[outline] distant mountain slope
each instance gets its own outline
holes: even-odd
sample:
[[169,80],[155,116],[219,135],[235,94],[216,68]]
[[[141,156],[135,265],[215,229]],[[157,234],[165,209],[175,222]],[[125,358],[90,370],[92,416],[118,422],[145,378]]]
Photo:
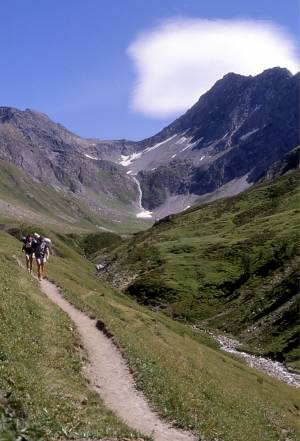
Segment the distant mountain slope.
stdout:
[[106,216],[121,217],[124,208],[135,216],[146,217],[159,218],[171,213],[181,211],[193,205],[225,196],[230,196],[243,191],[261,179],[274,163],[282,160],[286,154],[299,144],[299,74],[294,76],[286,69],[272,68],[252,78],[230,73],[220,80],[186,113],[156,135],[139,142],[123,140],[102,141],[95,139],[84,139],[72,133],[59,124],[54,123],[44,114],[28,109],[24,111],[7,107],[0,107],[0,158],[13,164],[40,183],[72,193],[96,211],[101,210]]
[[140,302],[165,311],[173,317],[203,326],[220,329],[235,335],[255,351],[292,362],[298,359],[299,317],[298,313],[299,291],[299,186],[300,172],[294,172],[271,183],[260,184],[236,197],[221,200],[189,210],[184,213],[167,217],[146,232],[140,233],[130,241],[116,249],[106,260],[107,267],[99,274],[115,285],[121,287]]
[[0,159],[0,223],[10,220],[13,222],[20,221],[43,225],[49,225],[63,231],[69,231],[86,229],[96,231],[110,230],[122,232],[136,231],[145,227],[145,222],[136,218],[134,213],[130,212],[124,203],[123,207],[119,203],[119,208],[117,213],[109,197],[102,196],[106,208],[105,212],[101,211],[96,212],[90,209],[90,207],[73,193],[67,193],[59,189],[44,185],[32,179],[14,165]]
[[274,163],[264,172],[263,177],[259,180],[264,181],[270,181],[281,176],[285,174],[290,173],[299,168],[300,158],[300,146],[298,146],[287,153],[281,160]]
[[160,217],[174,211],[179,211],[188,205],[194,204],[198,196],[219,191],[226,184],[226,195],[236,194],[257,182],[266,169],[279,160],[299,143],[299,74],[294,76],[286,69],[275,68],[264,71],[261,75],[247,77],[231,73],[220,80],[206,93],[199,100],[190,110],[156,135],[132,146],[136,150],[129,155],[121,157],[120,161],[130,174],[136,174],[140,181],[143,194],[142,203],[147,209],[154,210],[166,203],[165,208],[157,211]]
[[109,148],[113,154],[118,155],[118,149],[123,148],[125,141],[118,141],[102,142],[95,140],[85,140],[73,134],[60,125],[53,122],[45,115],[28,109],[23,111],[3,106],[0,110],[0,159],[10,162],[20,168],[32,179],[44,184],[73,194],[98,212],[99,208],[106,216],[110,213],[112,217],[125,210],[134,213],[139,211],[139,192],[136,182],[127,175],[122,167],[110,161],[103,160],[97,149],[101,145],[102,157]]

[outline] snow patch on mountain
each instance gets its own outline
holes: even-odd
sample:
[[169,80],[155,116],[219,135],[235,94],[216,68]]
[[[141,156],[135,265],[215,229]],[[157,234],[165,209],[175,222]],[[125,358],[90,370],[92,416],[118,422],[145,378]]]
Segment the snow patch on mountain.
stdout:
[[154,145],[145,149],[142,153],[149,152],[156,149],[162,145],[167,143],[179,135],[176,134],[172,136],[161,142],[157,143]]
[[132,164],[137,160],[143,157],[148,153],[154,150],[155,150],[165,144],[167,144],[173,139],[179,135],[175,134],[165,140],[155,144],[152,146],[145,148],[143,151],[139,152],[133,152],[132,154],[128,155],[121,155],[121,157],[118,162],[122,166],[126,167]]
[[198,144],[200,140],[198,140],[192,143],[188,143],[181,151],[181,152],[185,152],[184,151],[193,147]]
[[257,111],[258,110],[263,106],[259,105],[256,105],[254,109],[253,108],[253,112]]
[[140,212],[135,216],[138,218],[152,218],[152,212],[150,211],[144,210]]
[[127,166],[131,164],[134,161],[142,156],[143,152],[136,153],[136,152],[130,155],[126,156],[127,155],[121,155],[121,159],[119,160],[119,164],[120,164],[126,167]]
[[189,138],[188,138],[184,136],[182,136],[178,141],[177,139],[176,144],[182,144],[186,142]]
[[83,155],[90,159],[94,160],[98,160],[98,158],[96,157],[91,156],[87,154],[85,154]]
[[260,130],[260,128],[256,128],[248,132],[240,137],[240,141],[241,139],[242,141],[248,138],[258,131]]

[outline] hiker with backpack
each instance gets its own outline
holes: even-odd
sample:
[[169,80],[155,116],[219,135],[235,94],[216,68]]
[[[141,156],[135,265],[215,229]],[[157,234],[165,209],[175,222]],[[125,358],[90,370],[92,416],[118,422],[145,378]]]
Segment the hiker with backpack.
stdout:
[[24,240],[24,244],[22,248],[22,252],[25,251],[25,255],[27,271],[31,274],[32,272],[32,265],[35,249],[35,242],[33,236],[30,234],[28,234],[25,238]]
[[41,281],[44,275],[44,265],[49,257],[50,253],[48,244],[42,236],[38,236],[35,246],[35,258],[37,263],[38,275],[38,279]]

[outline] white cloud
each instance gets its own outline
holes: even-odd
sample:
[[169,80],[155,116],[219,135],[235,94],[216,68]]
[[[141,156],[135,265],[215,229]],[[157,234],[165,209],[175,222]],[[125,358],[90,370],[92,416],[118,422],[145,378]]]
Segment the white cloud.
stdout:
[[137,36],[128,49],[129,55],[133,61],[136,69],[137,79],[133,93],[131,106],[135,111],[155,117],[173,116],[187,109],[197,101],[200,95],[207,91],[215,82],[229,72],[233,72],[245,75],[255,75],[268,68],[277,66],[286,67],[294,73],[299,69],[296,46],[291,36],[281,28],[273,23],[243,19],[235,20],[222,20],[192,19],[181,18],[164,21],[159,27],[147,31]]

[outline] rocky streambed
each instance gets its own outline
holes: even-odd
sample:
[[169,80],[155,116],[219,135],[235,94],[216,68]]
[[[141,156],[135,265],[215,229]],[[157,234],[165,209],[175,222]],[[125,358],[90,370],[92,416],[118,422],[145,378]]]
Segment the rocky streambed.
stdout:
[[235,355],[246,362],[247,365],[290,385],[297,388],[300,388],[300,376],[286,368],[284,364],[265,357],[253,355],[238,349],[241,345],[239,341],[228,337],[223,335],[217,335],[212,332],[194,325],[193,324],[192,329],[196,332],[202,332],[206,333],[216,340],[220,345],[221,349],[225,352],[231,353]]
[[266,374],[276,378],[296,388],[300,388],[300,376],[294,373],[289,371],[282,363],[261,356],[257,356],[238,350],[241,345],[238,341],[225,336],[217,336],[211,333],[209,333],[219,342],[223,351],[234,354],[243,359],[249,366],[258,370]]

